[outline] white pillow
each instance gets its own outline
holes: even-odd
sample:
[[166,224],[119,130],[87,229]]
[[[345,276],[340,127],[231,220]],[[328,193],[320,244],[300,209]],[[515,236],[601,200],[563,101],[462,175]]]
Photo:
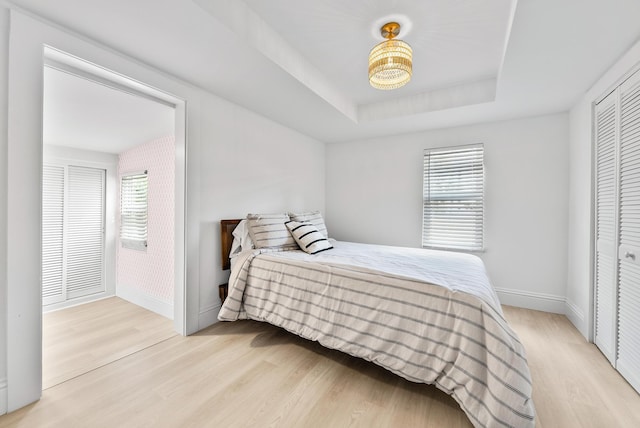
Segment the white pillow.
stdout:
[[305,223],[294,221],[290,221],[285,224],[302,250],[310,254],[316,254],[333,248],[333,247],[327,238],[313,225],[309,223]]
[[230,258],[235,257],[239,253],[254,248],[253,242],[251,238],[247,224],[247,220],[245,218],[237,225],[232,233],[233,239],[232,245],[230,251]]
[[247,219],[249,232],[255,248],[289,248],[293,249],[297,248],[297,244],[285,225],[285,222],[289,221],[289,216],[286,214],[248,214]]
[[304,222],[309,223],[315,226],[318,230],[325,238],[329,237],[327,229],[324,220],[320,211],[310,211],[295,213],[288,213],[291,220],[299,222]]

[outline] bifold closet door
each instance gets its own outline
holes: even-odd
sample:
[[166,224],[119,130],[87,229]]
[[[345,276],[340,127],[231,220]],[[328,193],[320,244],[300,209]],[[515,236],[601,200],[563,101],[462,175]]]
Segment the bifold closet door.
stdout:
[[104,270],[104,229],[105,179],[105,170],[87,167],[73,166],[69,165],[68,170],[67,203],[66,216],[66,281],[67,299],[71,299],[105,291]]
[[54,165],[43,165],[42,213],[42,294],[44,306],[64,301],[66,297],[64,293],[63,273],[64,249],[63,245],[64,229],[64,204],[65,170],[64,166]]
[[42,293],[44,306],[105,291],[104,266],[105,184],[105,170],[96,168],[68,165],[45,164],[43,168],[42,223]]
[[620,244],[618,249],[619,267],[618,298],[618,334],[617,341],[618,347],[616,369],[633,385],[636,390],[640,391],[640,73],[637,73],[620,86],[620,230]]
[[595,115],[596,127],[595,131],[597,159],[596,166],[596,212],[595,303],[596,307],[595,340],[596,344],[611,363],[615,365],[616,355],[617,323],[617,225],[618,212],[617,159],[618,124],[617,91],[613,91],[596,106]]

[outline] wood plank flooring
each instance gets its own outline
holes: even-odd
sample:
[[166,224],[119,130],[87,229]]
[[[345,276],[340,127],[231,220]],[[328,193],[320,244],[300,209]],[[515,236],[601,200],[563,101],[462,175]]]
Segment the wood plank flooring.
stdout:
[[[453,400],[433,387],[408,382],[370,363],[330,350],[269,325],[251,321],[241,321],[230,323],[219,323],[191,337],[175,336],[45,390],[39,402],[0,418],[0,427],[377,427],[470,427],[469,421]],[[507,307],[504,312],[526,347],[533,378],[538,427],[640,427],[640,397],[615,371],[593,345],[586,342],[564,316]]]
[[81,305],[43,314],[43,390],[137,352],[150,346],[177,335],[174,331],[172,321],[168,319],[116,297],[112,297]]
[[533,397],[537,412],[537,427],[580,427],[607,428],[640,427],[640,395],[619,375],[595,346],[584,339],[566,317],[559,315],[506,307],[505,315],[525,346],[533,379],[534,391]]

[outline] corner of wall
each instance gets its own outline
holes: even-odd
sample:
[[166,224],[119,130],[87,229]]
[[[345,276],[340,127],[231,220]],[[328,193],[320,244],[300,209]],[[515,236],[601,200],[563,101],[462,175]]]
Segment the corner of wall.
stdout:
[[585,338],[589,341],[590,327],[590,313],[589,306],[591,299],[592,288],[591,267],[592,263],[593,241],[592,235],[593,227],[592,150],[591,137],[591,98],[585,94],[570,110],[569,162],[569,211],[567,225],[568,232],[567,259],[567,282],[565,315]]
[[0,277],[0,415],[7,413],[8,407],[8,401],[6,371],[7,317],[6,299],[7,287],[6,267],[7,219],[6,215],[7,209],[7,175],[3,173],[7,171],[8,141],[7,127],[8,113],[8,57],[9,35],[9,9],[0,3],[0,133],[0,171],[4,171],[0,175],[0,244]]
[[569,320],[576,328],[582,335],[586,340],[589,340],[589,328],[588,321],[585,316],[582,310],[574,303],[571,300],[567,299],[565,303],[565,315]]
[[1,380],[0,378],[0,415],[6,414],[8,410],[7,405],[8,401],[7,390],[7,383],[6,379],[2,378]]
[[218,314],[221,308],[221,304],[217,304],[200,310],[199,314],[198,323],[198,329],[201,330],[214,324],[218,322]]
[[523,308],[559,314],[565,314],[565,297],[551,294],[495,287],[496,292],[500,300],[501,304]]
[[151,311],[172,320],[174,316],[173,302],[166,302],[138,289],[138,288],[126,285],[122,283],[118,285],[115,295],[136,305]]
[[173,319],[173,306],[175,287],[175,137],[171,135],[143,143],[124,152],[119,155],[117,176],[120,177],[125,173],[145,170],[149,170],[148,199],[148,217],[147,221],[149,245],[145,251],[139,251],[123,249],[116,238],[116,294],[145,308]]

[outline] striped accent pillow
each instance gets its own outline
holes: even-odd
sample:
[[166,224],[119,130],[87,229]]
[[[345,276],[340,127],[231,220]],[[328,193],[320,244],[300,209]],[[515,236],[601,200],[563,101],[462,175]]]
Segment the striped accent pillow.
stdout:
[[332,249],[333,247],[328,239],[313,225],[309,223],[303,223],[295,221],[288,221],[286,226],[297,243],[302,250],[310,254],[315,254],[327,250]]
[[290,220],[288,214],[247,214],[247,223],[249,228],[249,232],[255,248],[289,248],[293,249],[297,248],[296,242],[289,232],[284,223]]
[[320,211],[307,211],[309,212],[292,213],[288,213],[291,220],[299,222],[304,222],[309,223],[315,226],[318,230],[325,238],[329,237],[327,229],[324,220]]

